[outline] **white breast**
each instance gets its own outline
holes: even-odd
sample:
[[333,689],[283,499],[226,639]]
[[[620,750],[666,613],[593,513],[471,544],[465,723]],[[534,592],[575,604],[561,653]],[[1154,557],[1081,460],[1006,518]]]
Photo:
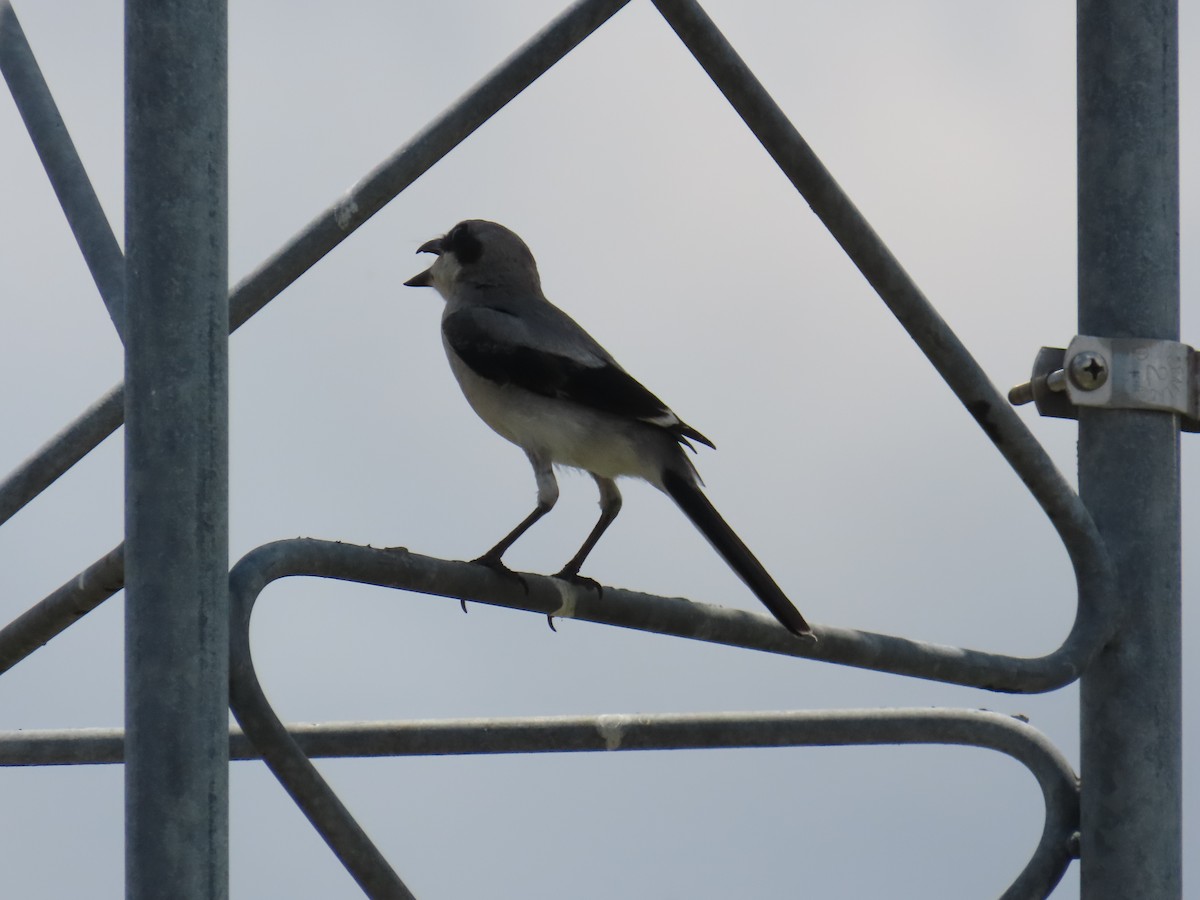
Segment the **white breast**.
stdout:
[[659,487],[663,465],[661,439],[652,428],[554,398],[545,397],[511,385],[499,385],[478,375],[443,341],[451,368],[468,402],[485,423],[504,438],[528,451],[561,465],[582,469],[607,478],[625,476],[640,477]]

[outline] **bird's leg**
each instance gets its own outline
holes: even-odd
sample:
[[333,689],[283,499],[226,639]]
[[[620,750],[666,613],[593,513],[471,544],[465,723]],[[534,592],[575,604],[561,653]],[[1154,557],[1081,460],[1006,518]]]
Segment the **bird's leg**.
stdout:
[[[559,494],[557,482],[554,476],[551,464],[532,453],[527,452],[537,483],[537,504],[534,510],[492,548],[471,562],[488,567],[496,573],[517,579],[528,594],[528,586],[522,576],[509,569],[502,561],[503,554],[534,524],[551,510],[557,501]],[[461,601],[465,612],[465,601]]]
[[552,504],[545,504],[540,499],[534,510],[506,536],[486,553],[471,562],[482,565],[497,571],[512,572],[503,563],[501,557],[526,531],[552,508]]
[[592,586],[602,593],[602,588],[595,580],[577,574],[586,558],[618,514],[622,505],[622,498],[615,481],[592,473],[599,489],[601,514],[599,519],[578,551],[554,577],[577,583],[584,583]]

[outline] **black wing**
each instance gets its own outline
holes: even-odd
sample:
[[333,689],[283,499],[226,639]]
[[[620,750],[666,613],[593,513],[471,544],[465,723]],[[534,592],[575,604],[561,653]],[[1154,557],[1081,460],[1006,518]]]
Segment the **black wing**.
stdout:
[[[538,349],[522,343],[498,339],[493,331],[483,326],[468,309],[447,317],[441,325],[448,344],[467,366],[481,376],[496,383],[514,385],[539,395],[567,400],[606,413],[639,420],[659,426],[681,438],[691,438],[712,447],[712,442],[682,421],[655,395],[616,364],[599,359],[592,365],[562,354]],[[488,310],[501,315],[511,315],[500,310]]]

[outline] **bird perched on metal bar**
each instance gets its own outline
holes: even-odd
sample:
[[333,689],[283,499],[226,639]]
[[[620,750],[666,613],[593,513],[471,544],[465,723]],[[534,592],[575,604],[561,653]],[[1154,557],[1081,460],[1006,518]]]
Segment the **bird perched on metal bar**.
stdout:
[[552,468],[555,464],[586,470],[599,486],[601,516],[579,549],[554,577],[595,584],[579,574],[581,565],[620,510],[622,502],[616,479],[623,476],[639,477],[667,493],[783,626],[799,637],[813,634],[807,622],[703,493],[697,471],[682,449],[694,450],[692,441],[714,448],[713,442],[685,422],[619,365],[580,325],[544,297],[534,256],[514,232],[494,222],[467,219],[417,249],[438,257],[430,268],[407,281],[407,286],[435,288],[446,302],[441,322],[443,344],[452,370],[471,407],[495,432],[525,450],[538,484],[535,510],[475,562],[508,573],[501,559],[510,546],[555,505],[560,491]]

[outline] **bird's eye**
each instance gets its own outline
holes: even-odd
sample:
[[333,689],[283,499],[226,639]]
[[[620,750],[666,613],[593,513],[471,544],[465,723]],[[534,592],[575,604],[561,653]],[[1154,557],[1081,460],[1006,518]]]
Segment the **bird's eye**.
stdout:
[[465,221],[453,227],[443,240],[443,247],[445,251],[453,253],[460,264],[468,265],[478,260],[483,250],[482,244],[471,228]]

